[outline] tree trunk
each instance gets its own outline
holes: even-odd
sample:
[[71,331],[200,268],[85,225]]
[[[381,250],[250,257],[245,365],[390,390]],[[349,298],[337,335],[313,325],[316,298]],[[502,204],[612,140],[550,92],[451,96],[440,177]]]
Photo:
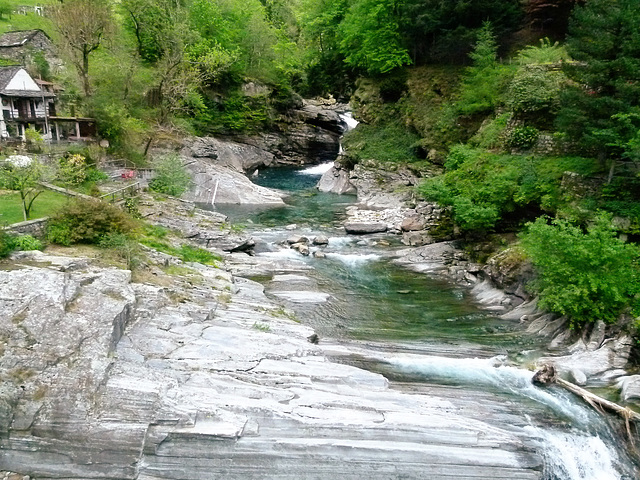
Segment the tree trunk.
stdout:
[[82,71],[81,73],[85,97],[91,97],[91,88],[89,78],[89,56],[90,52],[85,44],[82,51]]

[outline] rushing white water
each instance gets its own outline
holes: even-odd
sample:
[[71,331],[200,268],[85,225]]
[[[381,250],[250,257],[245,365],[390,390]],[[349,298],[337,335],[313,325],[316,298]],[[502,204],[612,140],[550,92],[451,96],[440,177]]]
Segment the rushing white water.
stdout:
[[608,447],[600,437],[591,435],[586,435],[575,432],[568,433],[549,429],[544,429],[533,427],[525,427],[526,431],[536,440],[544,457],[545,463],[545,480],[621,480],[621,476],[616,470],[615,466],[618,461],[618,457],[614,449]]
[[347,131],[354,129],[359,123],[358,120],[357,120],[353,117],[351,112],[346,112],[344,113],[339,115],[342,121],[346,124],[347,128]]
[[398,369],[417,373],[433,380],[444,380],[470,386],[490,387],[516,396],[525,397],[551,408],[558,413],[571,419],[576,425],[588,425],[592,417],[587,409],[576,403],[569,401],[564,397],[551,394],[548,390],[536,387],[531,383],[532,372],[519,368],[500,365],[506,359],[500,356],[489,359],[467,358],[455,358],[432,356],[413,356],[407,355],[385,359],[389,363],[395,365]]
[[378,260],[381,258],[378,254],[367,254],[363,255],[357,254],[350,254],[330,253],[326,253],[327,258],[338,260],[346,265],[351,267],[355,267],[367,262]]
[[321,164],[313,166],[301,170],[300,169],[298,173],[305,175],[321,175],[328,171],[334,165],[333,161]]

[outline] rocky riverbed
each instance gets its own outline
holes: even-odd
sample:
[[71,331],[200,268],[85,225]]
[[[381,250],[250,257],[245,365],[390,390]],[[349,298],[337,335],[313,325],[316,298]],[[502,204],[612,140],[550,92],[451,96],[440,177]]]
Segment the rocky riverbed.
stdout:
[[327,478],[331,476],[380,478],[540,478],[541,461],[512,429],[499,428],[485,419],[501,415],[489,404],[458,402],[454,397],[402,391],[381,375],[331,361],[311,330],[292,319],[290,313],[264,295],[261,284],[231,275],[224,269],[186,263],[180,275],[168,275],[155,265],[155,281],[133,282],[129,271],[106,267],[96,259],[29,252],[16,255],[0,270],[0,330],[3,339],[0,419],[2,456],[0,468],[36,479],[95,479]]

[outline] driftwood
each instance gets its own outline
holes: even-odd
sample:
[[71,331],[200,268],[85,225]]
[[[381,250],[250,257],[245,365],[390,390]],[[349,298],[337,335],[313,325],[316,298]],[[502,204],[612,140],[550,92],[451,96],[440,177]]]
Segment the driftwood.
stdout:
[[640,414],[626,407],[621,406],[615,403],[598,396],[572,383],[557,377],[555,369],[552,365],[544,365],[541,369],[537,371],[532,379],[533,383],[542,385],[546,385],[554,383],[562,387],[580,397],[587,403],[600,412],[606,409],[615,413],[622,417],[625,421],[628,435],[633,444],[633,437],[631,433],[630,421],[640,422]]

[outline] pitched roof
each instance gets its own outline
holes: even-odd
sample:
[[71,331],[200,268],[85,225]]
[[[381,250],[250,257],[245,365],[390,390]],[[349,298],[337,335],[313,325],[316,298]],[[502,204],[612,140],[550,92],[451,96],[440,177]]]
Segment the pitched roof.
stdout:
[[0,36],[0,48],[5,47],[14,47],[23,45],[27,43],[35,37],[39,33],[43,33],[48,39],[49,37],[43,30],[37,29],[32,30],[10,31]]
[[7,66],[3,67],[0,67],[0,94],[8,96],[21,97],[54,97],[55,95],[49,92],[30,90],[31,91],[19,90],[7,90],[6,88],[17,73],[25,67],[22,66]]

